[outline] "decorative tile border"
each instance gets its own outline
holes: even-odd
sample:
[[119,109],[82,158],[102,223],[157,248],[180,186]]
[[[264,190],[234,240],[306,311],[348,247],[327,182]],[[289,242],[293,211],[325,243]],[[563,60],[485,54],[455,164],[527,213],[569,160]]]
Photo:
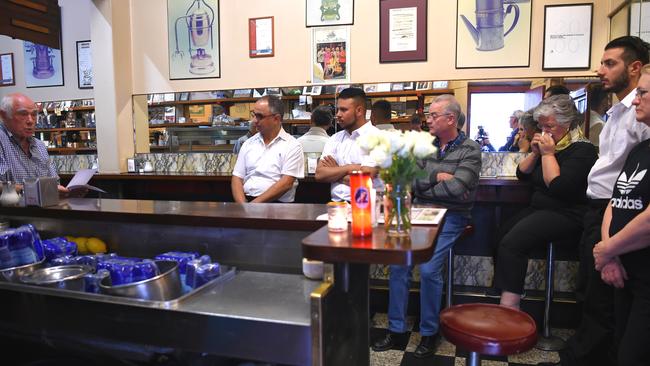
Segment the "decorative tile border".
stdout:
[[[166,173],[209,173],[222,174],[231,172],[235,164],[237,155],[232,153],[160,153],[136,154],[136,158],[151,162],[155,172]],[[481,176],[515,176],[517,164],[528,154],[518,153],[482,153],[482,161]],[[54,155],[50,157],[59,173],[75,172],[80,169],[90,168],[97,159],[97,155]],[[318,157],[320,154],[309,153],[305,155],[305,163],[308,158]],[[307,164],[305,164],[305,173],[307,173]]]

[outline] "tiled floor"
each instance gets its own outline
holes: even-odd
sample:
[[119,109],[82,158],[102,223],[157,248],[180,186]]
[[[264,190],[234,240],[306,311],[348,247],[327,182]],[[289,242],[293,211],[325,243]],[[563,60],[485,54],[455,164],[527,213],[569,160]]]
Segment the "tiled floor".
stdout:
[[[393,349],[383,352],[375,352],[371,350],[370,354],[371,366],[464,366],[467,353],[458,349],[452,344],[443,339],[439,343],[435,355],[427,359],[417,359],[412,355],[420,340],[420,336],[418,332],[418,321],[414,318],[408,318],[409,330],[403,339],[399,339]],[[558,352],[550,352],[533,349],[524,353],[505,357],[483,356],[481,366],[514,366],[535,365],[540,362],[559,362]],[[384,336],[387,329],[387,317],[385,313],[378,313],[373,316],[370,333],[371,343]],[[553,329],[553,334],[566,339],[571,335],[572,330],[562,329]]]

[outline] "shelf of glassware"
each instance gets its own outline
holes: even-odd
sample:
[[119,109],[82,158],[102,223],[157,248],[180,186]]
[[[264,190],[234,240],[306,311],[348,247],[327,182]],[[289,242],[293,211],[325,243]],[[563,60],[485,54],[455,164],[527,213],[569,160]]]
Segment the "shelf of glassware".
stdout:
[[[54,155],[67,155],[80,153],[81,154],[85,154],[96,153],[97,149],[94,147],[69,147],[48,147],[48,153]],[[47,128],[35,129],[36,136],[47,134],[58,133],[63,134],[69,132],[82,132],[87,131],[90,133],[95,133],[96,128],[92,127],[71,127],[67,128]],[[71,144],[82,144],[84,142],[76,142]],[[49,138],[41,138],[41,140],[49,140]],[[91,139],[88,141],[92,141],[95,139]]]
[[[149,103],[149,107],[166,106],[191,105],[227,103],[238,103],[255,102],[260,98],[246,97],[241,98],[222,98],[180,101],[181,100]],[[416,96],[418,97],[423,96],[447,94],[453,94],[453,90],[449,89],[434,89],[430,90],[413,90],[382,92],[372,92],[366,93],[368,98],[399,97]],[[337,99],[337,94],[322,94],[320,95],[312,95],[311,98],[315,100]],[[285,95],[280,98],[285,101],[294,100],[298,100],[300,96],[298,95]]]

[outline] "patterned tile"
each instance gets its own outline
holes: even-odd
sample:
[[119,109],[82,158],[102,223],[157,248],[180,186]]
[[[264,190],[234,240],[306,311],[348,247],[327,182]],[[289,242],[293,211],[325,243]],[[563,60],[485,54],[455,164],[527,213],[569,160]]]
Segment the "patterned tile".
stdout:
[[55,168],[58,173],[73,173],[79,170],[84,169],[90,169],[97,159],[97,155],[92,154],[90,155],[54,155],[50,156],[50,160],[54,163]]
[[[480,256],[476,256],[456,255],[454,259],[454,284],[458,285],[488,287],[492,285],[492,281],[494,273],[493,261],[492,257]],[[575,287],[579,262],[574,261],[555,261],[554,291],[567,292],[571,292],[575,291]],[[546,266],[546,261],[541,259],[533,259],[528,262],[527,274],[525,280],[525,289],[540,290],[545,290]],[[370,270],[371,279],[388,280],[389,276],[389,267],[385,265],[371,265]],[[413,269],[412,276],[412,281],[416,283],[416,288],[420,278],[419,266],[417,266]],[[446,277],[446,268],[443,271]]]
[[482,165],[480,175],[483,176],[516,176],[516,170],[518,163],[528,154],[522,153],[488,153],[484,152],[482,155]]

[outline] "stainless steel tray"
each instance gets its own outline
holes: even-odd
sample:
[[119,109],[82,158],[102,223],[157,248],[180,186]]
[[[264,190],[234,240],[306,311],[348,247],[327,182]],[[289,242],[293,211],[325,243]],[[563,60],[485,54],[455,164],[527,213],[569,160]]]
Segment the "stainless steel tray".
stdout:
[[184,301],[206,291],[216,285],[228,281],[234,277],[236,273],[236,267],[221,265],[221,275],[198,288],[185,293],[178,298],[166,301],[157,301],[123,297],[101,294],[64,290],[18,283],[0,282],[0,288],[6,288],[26,292],[47,295],[57,296],[94,301],[151,308],[176,309]]

